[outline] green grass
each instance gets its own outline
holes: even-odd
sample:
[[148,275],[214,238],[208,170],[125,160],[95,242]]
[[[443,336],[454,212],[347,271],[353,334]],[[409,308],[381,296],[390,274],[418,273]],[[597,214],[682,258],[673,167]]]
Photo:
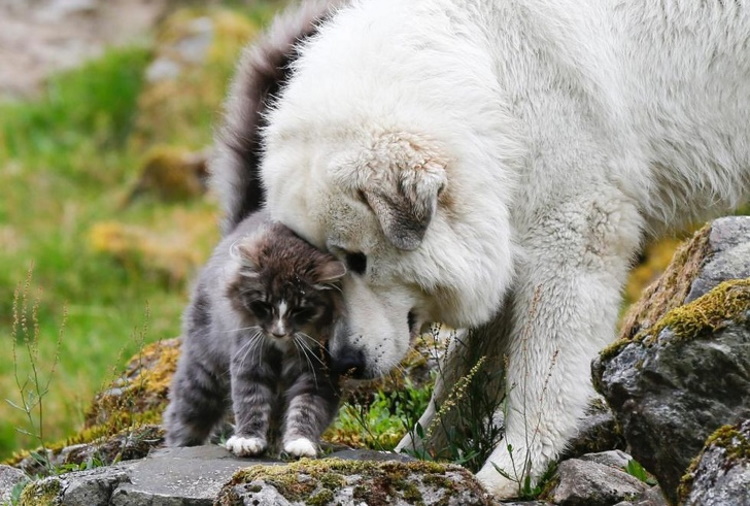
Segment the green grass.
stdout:
[[[173,212],[193,212],[214,216],[213,206],[202,201],[173,206],[146,201],[125,209],[121,200],[136,176],[142,153],[129,142],[139,113],[138,100],[144,86],[143,75],[151,53],[142,47],[114,50],[77,70],[52,78],[42,97],[32,102],[0,104],[0,306],[0,336],[3,348],[10,350],[13,292],[33,265],[31,297],[38,298],[39,360],[42,364],[51,363],[58,352],[60,362],[45,402],[48,406],[45,427],[46,439],[61,438],[80,427],[85,409],[95,392],[137,349],[137,340],[130,336],[147,325],[147,341],[178,336],[182,309],[186,299],[185,283],[166,283],[158,275],[94,250],[88,237],[93,224],[109,220],[148,227],[167,222]],[[4,399],[17,400],[11,353],[0,354],[0,458],[30,442],[16,430],[25,427],[22,415],[8,405]],[[64,311],[68,314],[62,346],[56,353],[55,344]],[[210,143],[210,125],[194,135]],[[209,102],[202,105],[211,116],[219,104]],[[22,376],[29,368],[28,360],[18,359]]]

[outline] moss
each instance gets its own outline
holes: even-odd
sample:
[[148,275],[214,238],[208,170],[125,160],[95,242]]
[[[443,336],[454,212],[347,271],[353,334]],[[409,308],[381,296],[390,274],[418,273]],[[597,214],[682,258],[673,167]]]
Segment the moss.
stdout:
[[334,492],[327,489],[323,489],[311,496],[306,500],[306,504],[312,506],[322,506],[328,504],[332,501],[334,496]]
[[653,283],[644,290],[639,299],[629,310],[623,319],[621,334],[621,339],[627,340],[658,320],[669,311],[677,307],[683,303],[694,280],[697,276],[704,261],[710,250],[709,239],[710,225],[706,225],[695,233],[691,239],[678,248],[665,272]]
[[170,146],[158,146],[153,148],[147,153],[139,179],[127,199],[126,204],[144,194],[152,194],[164,201],[177,201],[193,199],[203,194],[206,189],[205,180],[207,176],[206,161],[206,156],[201,154]]
[[680,504],[688,497],[692,488],[695,475],[705,453],[716,448],[723,448],[725,452],[725,461],[739,461],[750,463],[750,438],[742,431],[740,426],[736,425],[726,425],[719,428],[707,438],[704,448],[691,462],[681,480],[677,490]]
[[345,460],[335,458],[315,460],[305,459],[284,466],[272,465],[258,465],[236,472],[232,479],[223,489],[219,497],[219,504],[238,504],[238,497],[234,496],[233,489],[239,485],[262,481],[274,487],[289,501],[299,501],[308,504],[326,504],[334,499],[335,491],[347,486],[346,476],[358,475],[362,477],[362,482],[353,486],[353,498],[365,500],[372,506],[391,503],[394,496],[409,504],[422,505],[424,501],[417,482],[421,478],[423,483],[445,488],[448,494],[460,485],[444,477],[447,471],[463,472],[471,480],[469,472],[457,466],[418,461],[405,463],[389,461],[383,462]]
[[25,487],[20,496],[18,506],[56,506],[61,504],[62,483],[59,479],[54,477],[32,482]]
[[662,331],[668,327],[673,333],[673,340],[689,340],[708,336],[724,328],[731,322],[741,322],[746,321],[750,312],[750,277],[749,279],[728,281],[722,283],[708,293],[688,304],[672,309],[655,324],[640,332],[630,339],[622,339],[614,343],[600,352],[600,356],[604,360],[611,358],[629,343],[634,342],[639,342],[648,347],[654,344]]

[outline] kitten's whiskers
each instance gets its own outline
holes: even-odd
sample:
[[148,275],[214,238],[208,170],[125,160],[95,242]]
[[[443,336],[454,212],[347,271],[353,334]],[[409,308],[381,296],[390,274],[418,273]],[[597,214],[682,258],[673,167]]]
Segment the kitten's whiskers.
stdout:
[[306,350],[310,350],[309,349],[306,344],[300,339],[299,339],[296,334],[291,337],[299,354],[300,351],[304,356],[309,368],[309,370],[313,377],[313,379],[316,389],[318,388],[317,377],[312,363],[309,358],[308,354]]

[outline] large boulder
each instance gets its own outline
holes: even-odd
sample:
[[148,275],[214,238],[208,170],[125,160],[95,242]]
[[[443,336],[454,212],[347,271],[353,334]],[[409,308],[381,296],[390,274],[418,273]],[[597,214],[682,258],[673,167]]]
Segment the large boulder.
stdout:
[[592,367],[595,386],[611,406],[634,456],[647,470],[654,474],[671,502],[677,502],[677,487],[690,462],[700,451],[707,437],[722,425],[738,423],[750,417],[750,287],[748,255],[750,248],[750,217],[733,217],[717,220],[697,233],[676,255],[673,263],[626,318],[622,338],[602,352]]
[[739,425],[722,427],[710,437],[702,453],[695,461],[686,475],[680,488],[681,502],[684,506],[750,506],[750,419]]

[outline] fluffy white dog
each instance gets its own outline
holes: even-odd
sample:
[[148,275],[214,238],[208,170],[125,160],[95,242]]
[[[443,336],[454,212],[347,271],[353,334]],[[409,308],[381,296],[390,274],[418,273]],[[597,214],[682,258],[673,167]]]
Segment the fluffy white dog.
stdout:
[[579,0],[361,0],[339,9],[301,49],[291,76],[267,119],[261,173],[271,214],[315,244],[346,260],[352,275],[345,285],[348,324],[333,338],[333,358],[367,378],[382,374],[400,362],[409,346],[410,335],[426,322],[441,321],[455,327],[481,328],[487,347],[508,356],[509,407],[505,437],[477,476],[498,498],[516,495],[518,484],[495,470],[514,468],[506,446],[512,444],[515,462],[529,462],[535,479],[564,448],[592,391],[589,378],[590,359],[614,336],[622,286],[631,260],[645,236],[734,208],[747,198],[750,185],[750,8],[742,2]]

